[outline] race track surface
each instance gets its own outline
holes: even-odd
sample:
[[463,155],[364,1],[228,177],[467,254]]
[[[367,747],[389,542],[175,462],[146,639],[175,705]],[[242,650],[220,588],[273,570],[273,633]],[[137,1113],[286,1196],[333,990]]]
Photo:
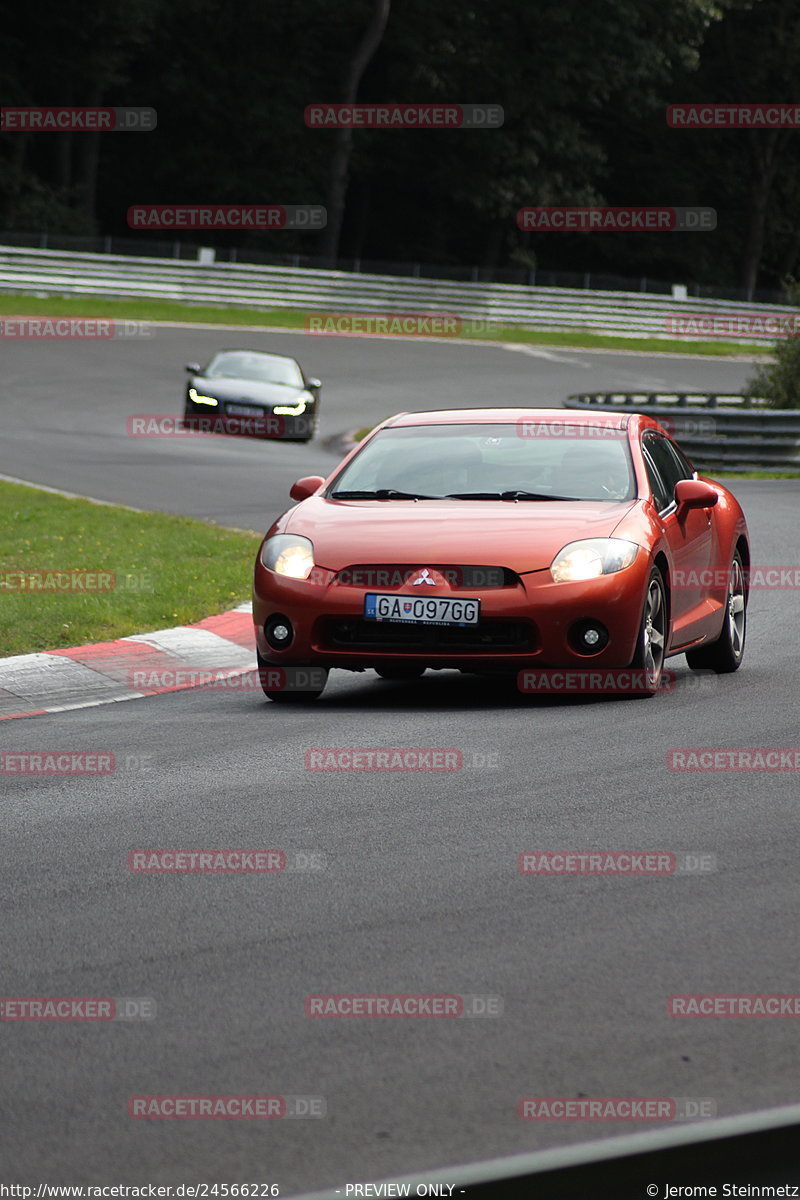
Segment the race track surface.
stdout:
[[[153,1021],[4,1024],[0,1158],[6,1183],[275,1182],[286,1193],[633,1131],[633,1123],[523,1122],[515,1112],[521,1096],[644,1096],[711,1098],[720,1116],[797,1100],[796,1025],[789,1019],[671,1019],[666,998],[674,993],[790,993],[796,990],[797,772],[676,773],[666,768],[667,751],[687,747],[791,747],[797,745],[797,591],[760,588],[752,593],[746,664],[734,677],[697,677],[677,658],[678,687],[651,700],[531,698],[453,671],[404,685],[336,671],[321,701],[297,710],[268,704],[257,690],[197,690],[5,724],[3,751],[92,751],[115,754],[118,770],[104,777],[3,777],[0,946],[4,996],[153,997],[158,1009]],[[571,390],[626,386],[736,389],[750,373],[747,364],[555,351],[532,355],[498,349],[170,329],[140,343],[10,348],[1,472],[105,499],[261,529],[282,509],[291,479],[334,464],[321,445],[283,447],[230,439],[138,443],[123,434],[128,413],[174,411],[182,364],[218,345],[254,344],[289,350],[325,381],[323,436],[370,423],[396,410],[469,404],[557,404]],[[132,1120],[125,1111],[130,1095],[176,1093],[323,1096],[328,1116],[309,1120]],[[715,871],[651,878],[522,876],[516,866],[521,851],[572,849],[696,852],[714,856]],[[502,997],[502,1016],[453,1019],[310,1019],[303,1002],[312,993],[449,993]],[[143,875],[127,870],[128,852],[141,848],[259,847],[318,853],[324,869],[250,875]],[[800,482],[740,481],[733,485],[747,512],[757,566],[798,563]],[[305,769],[311,747],[457,748],[465,766],[454,772],[328,773]]]

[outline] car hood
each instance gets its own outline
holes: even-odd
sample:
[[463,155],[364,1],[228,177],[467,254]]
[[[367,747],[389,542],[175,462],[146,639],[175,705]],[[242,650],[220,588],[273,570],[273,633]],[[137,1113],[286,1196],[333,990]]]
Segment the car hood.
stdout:
[[199,394],[210,396],[223,401],[251,403],[267,405],[295,405],[300,396],[308,394],[303,387],[288,386],[262,381],[227,379],[213,379],[200,376],[192,378],[190,384]]
[[639,502],[635,501],[613,502],[573,501],[333,501],[314,495],[288,512],[277,531],[307,536],[313,543],[316,565],[337,571],[355,564],[456,564],[506,567],[519,574],[547,568],[560,549],[569,542],[584,538],[610,536],[622,518]]

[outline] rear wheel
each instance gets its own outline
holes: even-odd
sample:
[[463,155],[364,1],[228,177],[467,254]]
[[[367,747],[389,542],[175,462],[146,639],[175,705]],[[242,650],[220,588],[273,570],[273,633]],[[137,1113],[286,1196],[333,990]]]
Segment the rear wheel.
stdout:
[[400,664],[396,666],[379,666],[374,668],[378,675],[383,679],[387,681],[393,681],[412,680],[420,677],[424,674],[425,668],[416,666]]
[[665,585],[660,571],[654,566],[651,570],[645,601],[635,656],[632,664],[633,669],[642,673],[643,678],[640,686],[634,689],[634,694],[644,698],[653,696],[659,689],[664,660],[667,637],[667,609]]
[[[304,667],[294,664],[290,667],[282,668],[264,659],[257,650],[259,681],[266,697],[275,703],[300,704],[317,699],[323,692],[327,682],[329,673],[328,669],[315,666]],[[317,687],[291,688],[292,677],[296,678],[304,673],[313,673],[314,678],[322,685]]]
[[746,635],[746,605],[747,601],[743,566],[741,557],[737,549],[731,565],[725,607],[725,617],[720,635],[714,642],[708,643],[686,652],[687,664],[695,671],[708,670],[718,673],[729,673],[738,669],[742,662]]

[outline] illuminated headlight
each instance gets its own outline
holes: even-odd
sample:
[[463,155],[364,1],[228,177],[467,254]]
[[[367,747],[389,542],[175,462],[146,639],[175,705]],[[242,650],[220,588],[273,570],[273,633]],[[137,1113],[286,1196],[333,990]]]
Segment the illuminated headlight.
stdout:
[[273,536],[265,542],[261,551],[261,563],[268,569],[276,573],[290,578],[302,580],[307,579],[314,567],[313,547],[311,541],[305,537],[285,534]]
[[556,582],[577,581],[587,580],[623,570],[632,564],[639,548],[637,544],[623,539],[611,538],[599,538],[578,541],[568,544],[557,554],[550,567],[552,577]]
[[309,402],[313,398],[309,395],[308,399],[301,397],[296,406],[282,405],[284,406],[276,406],[273,411],[275,415],[280,415],[297,416],[304,413]]
[[193,403],[204,404],[212,406],[218,406],[218,400],[213,397],[198,394],[194,388],[189,388],[189,398]]

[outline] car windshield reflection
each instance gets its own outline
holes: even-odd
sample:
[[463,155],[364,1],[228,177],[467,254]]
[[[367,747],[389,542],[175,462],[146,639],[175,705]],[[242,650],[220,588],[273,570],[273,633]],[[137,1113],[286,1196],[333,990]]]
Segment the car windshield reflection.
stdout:
[[432,499],[530,501],[622,501],[635,497],[635,482],[625,433],[615,429],[591,427],[598,436],[587,435],[585,425],[548,425],[544,436],[522,435],[517,425],[504,423],[401,427],[383,429],[363,447],[326,493],[331,498],[386,498],[416,497]]

